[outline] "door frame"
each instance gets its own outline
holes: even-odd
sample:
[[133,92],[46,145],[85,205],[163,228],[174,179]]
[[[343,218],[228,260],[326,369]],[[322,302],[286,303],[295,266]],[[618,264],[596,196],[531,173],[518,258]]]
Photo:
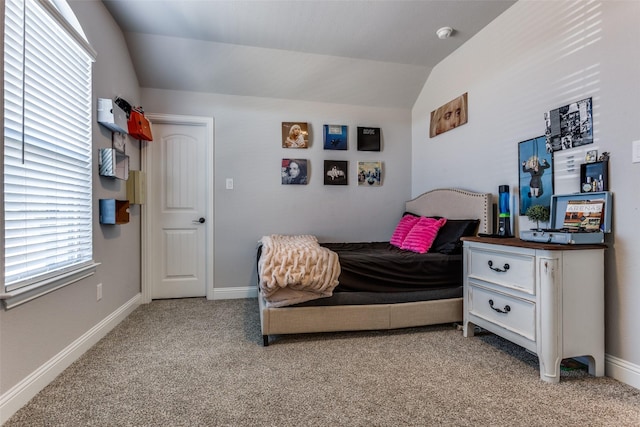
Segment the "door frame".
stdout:
[[[205,224],[205,264],[206,298],[212,300],[214,293],[214,226],[215,222],[214,211],[215,167],[206,168],[207,196],[205,216],[207,220]],[[144,113],[152,124],[166,124],[196,126],[204,126],[206,137],[206,154],[207,164],[214,165],[214,121],[213,117],[190,116],[155,113]],[[152,231],[151,226],[154,222],[154,213],[149,210],[148,205],[144,204],[141,207],[141,285],[142,303],[150,303],[152,292],[150,280],[150,270],[153,266],[149,259],[150,255],[149,248],[149,237]],[[148,177],[154,165],[149,160],[147,144],[153,144],[153,141],[141,141],[141,167]],[[150,187],[155,184],[146,179],[144,192],[148,196]]]

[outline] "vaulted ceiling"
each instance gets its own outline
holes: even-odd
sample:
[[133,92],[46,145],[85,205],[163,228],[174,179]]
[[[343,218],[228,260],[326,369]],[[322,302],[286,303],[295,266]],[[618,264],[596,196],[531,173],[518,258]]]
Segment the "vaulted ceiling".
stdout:
[[[320,0],[102,0],[123,31],[141,86],[145,87],[236,95],[268,97],[410,109],[433,67],[463,44],[514,3],[509,0],[338,1]],[[444,26],[455,28],[450,38],[441,40],[436,35],[436,30]]]

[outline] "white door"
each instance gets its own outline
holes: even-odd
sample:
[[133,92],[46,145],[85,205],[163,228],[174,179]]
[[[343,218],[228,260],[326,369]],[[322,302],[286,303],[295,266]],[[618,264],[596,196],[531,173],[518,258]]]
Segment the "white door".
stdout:
[[171,116],[161,120],[151,115],[153,140],[146,145],[147,193],[148,214],[146,272],[148,276],[150,299],[197,297],[208,296],[213,267],[211,244],[213,231],[212,186],[213,163],[212,158],[212,127],[202,122],[187,122]]

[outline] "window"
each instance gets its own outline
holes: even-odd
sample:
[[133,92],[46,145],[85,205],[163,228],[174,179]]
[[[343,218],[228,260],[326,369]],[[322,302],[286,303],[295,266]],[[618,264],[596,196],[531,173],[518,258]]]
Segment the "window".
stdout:
[[75,19],[68,20],[70,9],[62,0],[5,0],[4,78],[4,290],[11,297],[5,300],[5,306],[10,307],[12,297],[20,303],[92,274],[95,267],[92,250],[92,220],[91,67],[94,55]]

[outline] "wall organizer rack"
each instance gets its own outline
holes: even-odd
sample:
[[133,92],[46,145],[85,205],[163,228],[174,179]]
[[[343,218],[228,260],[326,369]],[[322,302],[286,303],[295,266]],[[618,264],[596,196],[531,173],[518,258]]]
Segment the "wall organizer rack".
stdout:
[[103,199],[99,199],[99,221],[101,224],[116,225],[125,224],[129,222],[129,200]]

